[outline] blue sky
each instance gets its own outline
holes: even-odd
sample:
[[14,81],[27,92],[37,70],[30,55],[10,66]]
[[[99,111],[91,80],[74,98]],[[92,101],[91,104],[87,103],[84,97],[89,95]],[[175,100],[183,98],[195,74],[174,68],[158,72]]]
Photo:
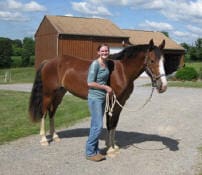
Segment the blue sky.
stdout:
[[13,39],[22,39],[25,37],[33,37],[40,23],[45,15],[61,15],[87,17],[106,18],[110,20],[120,28],[125,29],[147,30],[152,31],[164,31],[168,32],[170,37],[178,43],[185,42],[192,45],[198,38],[202,38],[202,0],[0,0],[0,37],[7,37]]

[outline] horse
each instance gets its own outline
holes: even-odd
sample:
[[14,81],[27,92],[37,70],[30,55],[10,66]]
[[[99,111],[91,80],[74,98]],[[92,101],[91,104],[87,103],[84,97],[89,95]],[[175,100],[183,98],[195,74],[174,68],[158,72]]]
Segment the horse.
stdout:
[[[61,141],[55,130],[54,123],[54,115],[66,92],[68,91],[74,95],[83,99],[87,99],[88,90],[87,81],[88,69],[93,60],[87,60],[68,55],[64,55],[62,56],[57,56],[51,59],[43,61],[36,72],[36,74],[31,93],[29,105],[29,116],[33,122],[41,121],[40,136],[41,134],[41,145],[48,145],[50,140],[48,140],[46,136],[45,121],[46,115],[49,114],[50,124],[50,130],[51,140],[56,141]],[[133,91],[134,87],[134,80],[138,78],[144,71],[148,74],[151,79],[152,85],[156,88],[159,93],[165,92],[167,88],[167,82],[165,74],[163,50],[165,46],[165,40],[163,40],[159,46],[154,45],[153,39],[151,39],[148,44],[140,45],[134,45],[128,46],[118,53],[109,55],[107,62],[110,70],[110,74],[108,82],[108,85],[111,86],[120,104],[123,106]],[[107,139],[107,147],[112,150],[118,149],[118,147],[115,143],[115,132],[122,109],[119,105],[115,104],[112,116],[107,114],[106,115]]]

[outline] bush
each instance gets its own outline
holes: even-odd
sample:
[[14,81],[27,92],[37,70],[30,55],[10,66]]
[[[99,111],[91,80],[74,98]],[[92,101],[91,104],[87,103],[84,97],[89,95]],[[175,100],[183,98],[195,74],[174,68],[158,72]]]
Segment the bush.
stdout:
[[176,79],[181,80],[185,80],[189,81],[198,79],[199,75],[197,71],[192,67],[185,66],[187,67],[184,67],[180,69],[177,71],[175,77],[176,75]]

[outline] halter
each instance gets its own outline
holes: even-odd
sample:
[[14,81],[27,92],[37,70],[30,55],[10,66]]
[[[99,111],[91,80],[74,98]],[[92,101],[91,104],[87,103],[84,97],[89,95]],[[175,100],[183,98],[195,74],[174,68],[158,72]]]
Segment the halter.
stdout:
[[152,87],[157,87],[157,79],[158,81],[161,77],[165,76],[165,74],[155,75],[154,75],[149,67],[150,63],[151,64],[153,63],[149,62],[149,57],[148,56],[149,50],[147,50],[147,51],[144,62],[144,69],[147,74],[151,77],[152,83]]

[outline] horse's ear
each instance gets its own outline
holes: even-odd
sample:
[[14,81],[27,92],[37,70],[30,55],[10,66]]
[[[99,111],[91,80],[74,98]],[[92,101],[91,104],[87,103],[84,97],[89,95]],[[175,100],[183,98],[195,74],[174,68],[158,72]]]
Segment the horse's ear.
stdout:
[[151,51],[154,47],[154,43],[152,38],[149,43],[149,51]]
[[163,50],[165,46],[165,40],[163,40],[161,44],[159,46],[160,49]]

